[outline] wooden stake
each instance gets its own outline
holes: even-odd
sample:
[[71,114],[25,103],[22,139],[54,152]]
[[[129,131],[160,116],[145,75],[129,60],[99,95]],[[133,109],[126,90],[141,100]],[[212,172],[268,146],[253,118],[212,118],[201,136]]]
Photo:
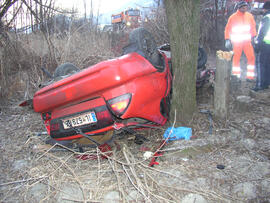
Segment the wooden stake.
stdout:
[[230,87],[230,80],[231,64],[232,52],[229,52],[217,51],[216,62],[215,84],[214,93],[214,115],[220,118],[225,119],[228,117],[229,93]]

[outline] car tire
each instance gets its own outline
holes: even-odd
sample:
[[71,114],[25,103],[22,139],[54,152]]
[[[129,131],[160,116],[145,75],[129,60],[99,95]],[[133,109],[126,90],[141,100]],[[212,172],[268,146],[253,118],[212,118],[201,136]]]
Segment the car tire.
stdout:
[[149,61],[152,65],[156,66],[160,65],[160,58],[157,50],[157,46],[155,41],[153,37],[150,32],[143,28],[137,28],[130,33],[129,38],[129,42],[128,46],[124,47],[123,50],[123,54],[127,54],[133,52],[135,52],[141,55]]
[[143,28],[139,28],[134,30],[130,33],[129,40],[129,41],[132,45],[132,43],[136,43],[138,44],[138,48],[143,51],[143,53],[147,56],[144,56],[148,59],[157,49],[156,43],[152,36],[150,32]]
[[198,61],[197,68],[199,69],[204,66],[206,65],[207,61],[207,54],[205,50],[203,48],[199,47],[198,52]]
[[81,70],[72,64],[70,63],[66,63],[64,64],[63,64],[57,67],[54,73],[54,78],[61,77],[68,75],[70,75],[80,71]]

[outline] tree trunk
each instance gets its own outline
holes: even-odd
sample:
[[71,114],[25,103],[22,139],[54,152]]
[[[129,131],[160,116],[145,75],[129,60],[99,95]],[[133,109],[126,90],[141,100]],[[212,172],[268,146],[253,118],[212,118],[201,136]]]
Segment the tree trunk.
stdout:
[[186,125],[192,117],[192,116],[196,109],[196,74],[198,53],[199,35],[199,14],[200,0],[165,0],[165,5],[170,36],[170,42],[172,54],[172,61],[174,73],[173,88],[173,94],[172,109],[177,109],[177,122],[179,121]]

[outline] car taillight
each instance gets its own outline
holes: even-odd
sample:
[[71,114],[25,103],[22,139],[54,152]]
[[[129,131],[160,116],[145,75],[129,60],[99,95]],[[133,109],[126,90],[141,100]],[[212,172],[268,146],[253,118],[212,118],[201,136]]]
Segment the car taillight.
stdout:
[[122,95],[118,97],[112,99],[108,101],[110,108],[112,111],[116,116],[120,116],[123,115],[123,114],[126,110],[130,102],[131,98],[131,94],[124,94],[126,95]]

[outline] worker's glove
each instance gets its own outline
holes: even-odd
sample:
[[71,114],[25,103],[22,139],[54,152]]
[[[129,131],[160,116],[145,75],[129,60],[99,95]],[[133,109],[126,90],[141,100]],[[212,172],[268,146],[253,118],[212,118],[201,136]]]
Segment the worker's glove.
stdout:
[[251,42],[254,49],[255,53],[258,53],[260,50],[260,46],[257,39],[254,37],[253,37]]
[[225,48],[229,51],[233,50],[233,46],[232,45],[231,40],[227,39],[225,41]]
[[258,43],[256,43],[253,45],[254,51],[255,53],[259,53],[260,51],[260,47]]

